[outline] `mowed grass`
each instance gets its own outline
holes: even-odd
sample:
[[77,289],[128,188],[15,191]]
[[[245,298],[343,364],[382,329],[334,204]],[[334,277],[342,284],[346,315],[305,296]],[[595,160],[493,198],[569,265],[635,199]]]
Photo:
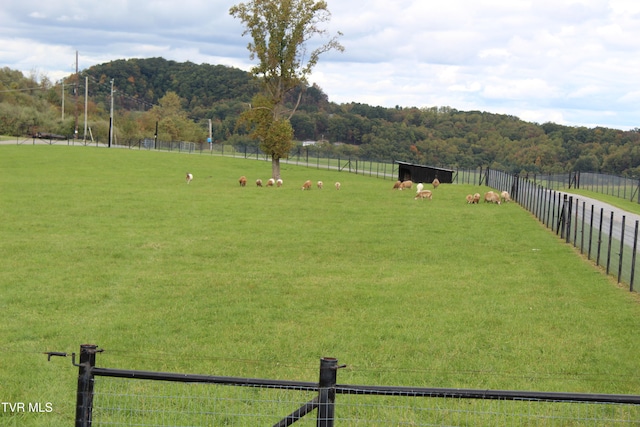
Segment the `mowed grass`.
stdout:
[[[640,318],[638,299],[605,276],[518,205],[466,205],[465,194],[488,190],[468,185],[443,185],[434,191],[433,200],[413,200],[413,191],[392,191],[392,181],[282,164],[283,188],[256,188],[254,180],[270,178],[269,162],[208,156],[88,147],[38,146],[1,146],[0,151],[0,310],[0,393],[3,402],[52,402],[53,413],[31,414],[0,413],[0,422],[10,425],[68,425],[73,422],[77,374],[69,359],[47,359],[43,351],[78,352],[80,344],[97,344],[105,351],[97,356],[97,366],[219,375],[317,381],[320,357],[334,357],[349,366],[338,373],[338,383],[637,394],[640,389],[637,366],[640,337],[635,328]],[[300,191],[305,179],[325,181],[325,190]],[[250,184],[242,189],[236,180],[246,174]],[[195,180],[187,186],[183,177],[188,170]],[[340,192],[332,188],[335,180],[343,183]]]

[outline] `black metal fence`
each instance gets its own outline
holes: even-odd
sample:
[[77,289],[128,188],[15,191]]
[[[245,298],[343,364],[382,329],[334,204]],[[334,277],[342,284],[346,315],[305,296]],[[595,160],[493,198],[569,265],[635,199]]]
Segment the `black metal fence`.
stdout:
[[[291,164],[313,168],[341,171],[383,179],[396,180],[398,176],[398,165],[395,160],[391,159],[387,161],[366,159],[353,155],[348,155],[332,152],[317,146],[296,146],[290,152],[286,158],[281,159],[282,163]],[[149,138],[141,140],[121,140],[111,147],[138,150],[150,150],[203,155],[222,156],[267,161],[271,160],[270,156],[261,151],[258,146],[221,144],[217,143],[209,144],[178,141],[165,141]],[[33,144],[107,147],[106,143],[98,141],[85,141],[69,139],[63,140],[30,137],[16,140],[18,145]],[[484,182],[488,169],[479,168],[475,169],[455,169],[453,183],[480,185]]]
[[551,229],[568,243],[572,244],[591,260],[617,278],[618,283],[623,282],[629,284],[630,291],[634,291],[634,284],[638,246],[639,221],[637,216],[620,211],[606,210],[602,207],[598,207],[588,198],[561,192],[548,187],[549,181],[507,174],[499,171],[489,170],[487,177],[487,186],[510,192],[511,198],[535,215],[546,227]]
[[79,364],[72,363],[79,368],[75,427],[126,425],[182,426],[205,425],[264,426],[314,425],[318,427],[377,425],[404,425],[421,426],[444,425],[552,425],[556,426],[593,425],[638,425],[640,421],[640,395],[626,395],[516,391],[384,386],[347,385],[337,384],[337,372],[342,367],[335,358],[321,358],[318,382],[307,382],[197,375],[103,368],[96,366],[96,354],[102,351],[94,345],[81,345]]
[[[570,172],[558,174],[524,174],[521,178],[553,190],[572,189],[582,189],[613,196],[640,203],[640,178],[632,178],[596,173]],[[395,180],[397,176],[397,166],[394,160],[385,161],[381,160],[364,159],[354,155],[340,154],[319,145],[295,146],[283,162],[311,167],[344,170],[354,173]],[[164,141],[151,138],[139,140],[128,139],[117,141],[114,146],[120,148],[168,151],[201,155],[208,154],[260,160],[270,160],[269,156],[260,150],[258,146],[214,143],[209,144],[180,141]],[[51,137],[35,137],[17,138],[17,144],[82,145],[108,146],[107,143],[96,140],[75,140],[69,138],[62,140]],[[489,168],[463,169],[447,166],[455,171],[453,183],[482,185],[485,181]]]
[[582,189],[594,192],[608,195],[640,203],[640,178],[632,178],[598,173],[576,172],[548,175],[542,174],[528,174],[523,177],[534,183],[542,185],[547,188],[556,190],[567,189]]

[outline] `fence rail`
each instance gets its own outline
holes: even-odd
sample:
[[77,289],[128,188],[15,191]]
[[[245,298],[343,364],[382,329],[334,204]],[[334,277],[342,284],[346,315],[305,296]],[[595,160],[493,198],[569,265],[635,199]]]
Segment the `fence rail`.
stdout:
[[[590,172],[570,172],[558,174],[542,174],[532,173],[521,176],[526,180],[553,190],[581,189],[613,196],[640,203],[640,178],[634,178]],[[356,156],[338,155],[320,147],[310,146],[296,146],[290,152],[287,158],[281,159],[285,162],[310,167],[344,170],[389,179],[397,179],[394,159],[390,161],[362,159]],[[257,146],[214,143],[209,144],[180,141],[163,141],[150,138],[139,140],[128,140],[116,141],[115,147],[129,149],[171,151],[184,153],[217,155],[262,160],[270,160],[269,156],[260,150]],[[109,145],[98,140],[75,140],[70,138],[63,140],[53,138],[17,137],[15,142],[19,145],[31,144],[64,145],[91,145],[106,147]],[[447,167],[455,170],[454,183],[482,185],[486,170],[480,168],[470,169]]]
[[337,384],[338,360],[333,358],[320,359],[319,382],[307,382],[197,375],[102,368],[96,366],[96,354],[102,351],[94,345],[82,345],[80,349],[80,363],[75,365],[79,368],[75,427],[126,425],[183,426],[203,425],[266,426],[313,425],[317,427],[387,425],[431,426],[436,425],[552,425],[556,426],[593,425],[636,425],[640,420],[640,395],[628,395],[516,391],[383,386]]
[[[293,148],[286,158],[281,159],[282,163],[319,169],[334,170],[384,179],[398,180],[398,163],[392,159],[388,161],[365,159],[354,156],[347,156],[336,154],[331,154],[318,148],[306,146]],[[219,144],[204,144],[176,141],[158,141],[149,138],[135,141],[122,141],[113,145],[112,148],[122,148],[136,150],[162,151],[201,155],[222,156],[267,161],[271,158],[257,147]],[[97,141],[85,141],[68,139],[64,141],[43,139],[30,137],[16,140],[18,145],[59,145],[107,147],[107,144]],[[479,168],[473,169],[459,169],[454,169],[453,183],[461,184],[482,185],[488,169]]]
[[546,174],[526,174],[523,178],[536,184],[540,184],[549,189],[561,190],[564,189],[581,189],[612,196],[635,202],[640,203],[640,179],[598,173],[576,172],[569,172],[571,173],[544,175]]
[[[597,173],[577,172],[558,174],[525,174],[521,178],[553,190],[581,189],[613,196],[640,203],[640,178],[631,178]],[[385,179],[397,179],[397,168],[395,160],[386,161],[382,160],[362,159],[357,156],[339,155],[320,147],[310,146],[295,146],[282,162],[310,167],[343,170],[353,173],[379,177]],[[214,143],[210,144],[179,141],[164,141],[147,138],[140,140],[125,140],[117,142],[114,147],[121,148],[166,151],[205,155],[214,155],[270,161],[269,155],[261,151],[257,146]],[[463,184],[484,185],[486,174],[489,170],[481,167],[475,169],[447,167],[454,170],[454,183]],[[17,137],[16,141],[18,145],[32,144],[63,145],[93,145],[97,147],[107,147],[108,144],[95,140],[88,141],[70,139],[62,140],[35,137],[23,138]],[[516,176],[503,171],[505,175]]]

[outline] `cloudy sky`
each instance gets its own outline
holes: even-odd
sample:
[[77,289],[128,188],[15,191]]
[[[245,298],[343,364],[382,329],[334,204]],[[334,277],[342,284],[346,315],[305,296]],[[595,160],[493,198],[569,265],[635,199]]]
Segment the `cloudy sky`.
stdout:
[[[322,56],[311,77],[335,103],[358,102],[389,107],[421,107],[448,106],[462,111],[476,110],[513,115],[532,122],[552,122],[573,126],[602,126],[627,130],[640,126],[640,0],[327,0],[332,19],[327,28],[332,34],[341,30],[344,53],[329,53]],[[20,0],[7,2],[0,10],[0,66],[22,71],[26,75],[45,75],[55,81],[74,72],[77,50],[80,69],[117,59],[159,57],[179,61],[229,65],[247,70],[251,66],[241,23],[229,15],[228,9],[241,0],[111,0],[102,2],[73,0]]]

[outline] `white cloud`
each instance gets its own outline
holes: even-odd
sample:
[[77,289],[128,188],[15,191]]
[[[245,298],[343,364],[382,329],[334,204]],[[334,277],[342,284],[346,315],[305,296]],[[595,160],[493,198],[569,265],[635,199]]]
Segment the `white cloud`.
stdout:
[[640,90],[634,90],[636,91],[631,91],[623,94],[620,98],[620,102],[627,104],[632,104],[636,106],[636,108],[640,108],[640,95]]
[[587,86],[582,86],[571,92],[567,93],[567,98],[573,98],[582,99],[602,94],[605,90],[605,88],[601,86],[593,85],[585,85]]
[[512,100],[525,100],[529,101],[533,99],[551,99],[557,96],[558,91],[542,79],[515,79],[509,80],[492,81],[484,87],[483,94],[487,99]]
[[536,123],[545,123],[549,122],[556,123],[563,123],[566,121],[563,112],[559,111],[551,110],[539,110],[541,109],[531,110],[523,109],[516,112],[506,113],[507,114],[515,115],[523,120]]

